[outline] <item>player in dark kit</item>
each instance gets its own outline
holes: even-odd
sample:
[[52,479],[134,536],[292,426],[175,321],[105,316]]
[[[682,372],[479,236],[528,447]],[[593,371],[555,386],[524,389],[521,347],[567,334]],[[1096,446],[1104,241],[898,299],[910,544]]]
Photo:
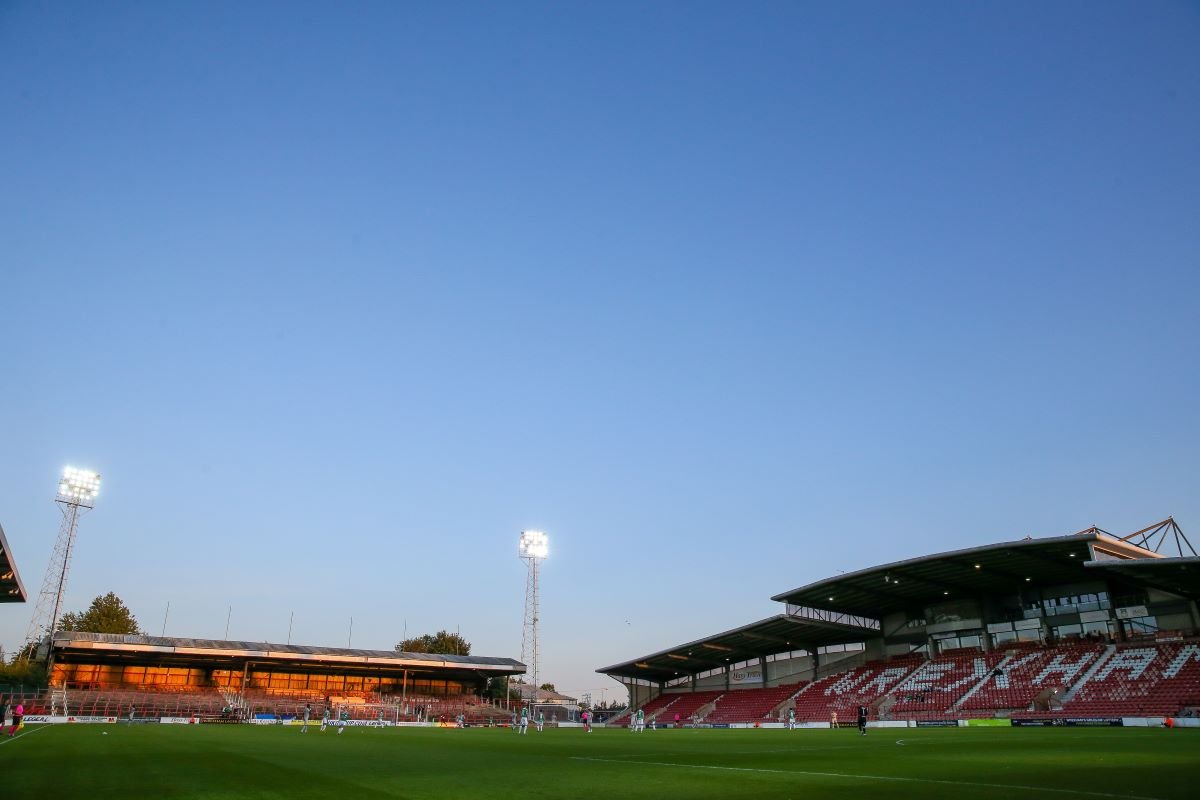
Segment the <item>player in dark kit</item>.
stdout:
[[867,722],[868,716],[868,708],[864,705],[860,705],[858,708],[858,712],[857,721],[861,736],[862,735],[866,735]]

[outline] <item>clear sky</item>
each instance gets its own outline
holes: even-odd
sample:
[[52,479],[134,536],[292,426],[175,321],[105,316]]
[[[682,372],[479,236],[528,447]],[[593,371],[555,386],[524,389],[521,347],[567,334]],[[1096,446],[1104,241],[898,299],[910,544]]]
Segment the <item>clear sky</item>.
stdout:
[[[936,551],[1099,526],[1124,533],[1171,514],[1200,540],[1197,305],[1200,300],[1200,6],[1193,2],[1021,3],[160,3],[0,2],[0,517],[30,595],[38,592],[56,533],[55,477],[68,462],[103,472],[101,502],[81,527],[66,604],[73,611],[113,589],[151,632],[171,635],[222,637],[231,606],[231,638],[282,641],[316,644],[356,646],[390,649],[404,634],[459,628],[478,654],[519,656],[525,576],[515,546],[521,528],[544,528],[552,538],[542,584],[544,677],[570,693],[618,688],[593,669],[776,613],[770,595],[835,573]],[[0,607],[0,643],[18,647],[33,604]]]

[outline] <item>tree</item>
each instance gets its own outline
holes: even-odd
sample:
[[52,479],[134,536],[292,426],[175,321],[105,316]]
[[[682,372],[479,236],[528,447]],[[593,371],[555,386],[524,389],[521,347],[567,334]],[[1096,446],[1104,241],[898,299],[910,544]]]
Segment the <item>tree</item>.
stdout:
[[0,684],[15,685],[33,688],[46,686],[46,663],[34,661],[30,659],[21,660],[22,651],[18,651],[11,662],[7,664],[0,665]]
[[514,680],[510,680],[504,677],[495,677],[488,680],[487,696],[492,698],[499,699],[505,698],[507,688],[507,696],[509,700],[521,700],[520,685],[519,681]]
[[401,652],[411,652],[450,655],[470,655],[471,644],[456,633],[452,633],[442,630],[433,635],[427,634],[403,640],[395,646],[395,650]]
[[539,688],[540,690],[545,691],[552,692],[556,692],[554,684],[550,683],[543,683]]
[[63,615],[59,621],[58,629],[62,631],[72,631],[119,634],[141,634],[136,618],[115,593],[110,592],[94,599],[86,612],[70,612]]

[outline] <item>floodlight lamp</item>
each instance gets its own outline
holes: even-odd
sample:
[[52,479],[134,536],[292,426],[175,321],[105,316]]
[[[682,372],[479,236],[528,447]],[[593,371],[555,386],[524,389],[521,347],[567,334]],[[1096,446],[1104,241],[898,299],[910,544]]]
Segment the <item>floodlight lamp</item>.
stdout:
[[66,467],[64,471],[58,487],[59,497],[74,502],[91,500],[97,496],[100,485],[100,475],[94,471],[70,467]]
[[540,531],[521,531],[519,547],[519,555],[523,558],[545,558],[548,553],[548,542],[546,534]]

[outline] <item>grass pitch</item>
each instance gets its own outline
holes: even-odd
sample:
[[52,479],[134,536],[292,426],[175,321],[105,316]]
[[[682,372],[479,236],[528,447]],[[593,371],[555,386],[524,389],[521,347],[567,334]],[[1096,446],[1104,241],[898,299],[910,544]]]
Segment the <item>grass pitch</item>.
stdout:
[[1110,800],[1195,798],[1200,788],[1200,730],[983,728],[873,730],[865,738],[850,730],[664,730],[634,734],[625,730],[551,729],[521,737],[505,729],[348,728],[344,735],[270,726],[164,726],[148,724],[30,726],[19,738],[0,740],[0,768],[6,798],[173,798],[215,800],[438,798],[554,798],[604,796],[623,798],[923,798]]

